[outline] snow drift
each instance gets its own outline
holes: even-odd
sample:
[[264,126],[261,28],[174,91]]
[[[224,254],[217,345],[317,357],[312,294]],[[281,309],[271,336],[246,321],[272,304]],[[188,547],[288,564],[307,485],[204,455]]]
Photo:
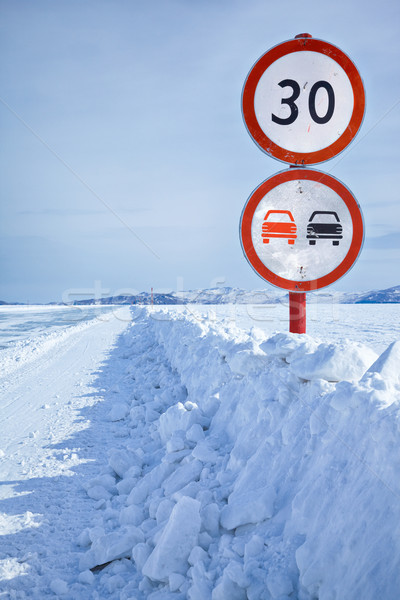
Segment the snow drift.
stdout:
[[[123,422],[129,433],[124,447],[110,451],[108,469],[85,486],[96,507],[92,525],[83,531],[78,541],[82,548],[79,583],[90,587],[100,569],[104,588],[124,600],[132,598],[155,600],[263,600],[397,599],[400,582],[398,559],[400,552],[400,443],[399,420],[400,382],[400,341],[393,344],[379,357],[367,347],[354,343],[322,343],[305,335],[277,334],[267,339],[259,329],[246,333],[231,325],[211,324],[188,313],[135,308],[134,321],[119,343],[119,360],[125,363],[124,383],[130,385],[131,396],[117,397],[108,417],[113,422]],[[125,566],[114,570],[115,560]]]

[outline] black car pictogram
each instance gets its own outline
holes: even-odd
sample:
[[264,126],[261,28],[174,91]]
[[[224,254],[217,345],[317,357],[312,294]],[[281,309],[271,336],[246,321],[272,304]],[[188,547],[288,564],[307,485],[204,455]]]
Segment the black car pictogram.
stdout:
[[317,240],[324,239],[332,239],[332,245],[339,245],[339,241],[343,238],[342,233],[343,229],[338,216],[336,212],[332,211],[315,211],[311,214],[307,228],[307,235],[306,237],[309,241],[309,245],[315,245]]

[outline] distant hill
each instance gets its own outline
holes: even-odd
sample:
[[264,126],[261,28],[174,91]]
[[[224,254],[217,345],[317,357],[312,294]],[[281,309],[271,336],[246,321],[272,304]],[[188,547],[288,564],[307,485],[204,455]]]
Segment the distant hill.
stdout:
[[145,292],[135,295],[122,295],[109,297],[98,300],[91,299],[75,301],[73,305],[84,305],[99,304],[103,305],[116,304],[131,304],[148,305],[152,303],[156,305],[183,304],[228,304],[232,303],[239,304],[259,304],[276,303],[286,296],[285,292],[265,290],[255,291],[247,291],[236,288],[226,287],[222,288],[204,289],[178,292],[162,293],[155,292],[152,299],[151,293]]
[[[91,305],[95,304],[100,305],[129,305],[133,304],[150,305],[152,301],[151,298],[151,293],[143,292],[136,295],[122,295],[114,296],[98,299],[87,299],[74,301],[72,304],[76,306],[83,305]],[[153,304],[183,304],[172,293],[158,293],[153,295]]]
[[[130,304],[149,305],[152,301],[154,305],[168,304],[269,304],[280,303],[287,300],[287,293],[279,290],[258,290],[248,291],[237,288],[225,287],[165,293],[154,293],[152,298],[150,293],[145,292],[135,295],[123,295],[110,297],[97,300],[92,299],[76,301],[74,305],[82,305],[99,304],[103,305],[114,304]],[[400,285],[389,289],[366,292],[317,292],[308,294],[307,298],[308,302],[331,302],[352,304],[365,303],[400,303]]]
[[19,306],[23,305],[23,303],[17,302],[13,302],[11,303],[3,301],[0,300],[0,306]]
[[[76,306],[83,305],[148,305],[152,303],[156,305],[199,304],[273,304],[287,301],[287,292],[271,289],[247,291],[238,288],[224,287],[176,292],[156,293],[143,292],[133,295],[120,295],[97,299],[91,298],[84,300],[78,300],[72,303]],[[382,290],[375,290],[367,292],[333,292],[325,291],[308,293],[307,302],[330,302],[352,304],[400,303],[400,285]],[[9,303],[0,301],[0,305],[4,306],[11,305],[22,305],[18,303]],[[52,302],[51,305],[62,305],[63,303]]]
[[355,303],[400,303],[400,286],[396,286],[384,290],[372,291],[365,294],[358,298]]

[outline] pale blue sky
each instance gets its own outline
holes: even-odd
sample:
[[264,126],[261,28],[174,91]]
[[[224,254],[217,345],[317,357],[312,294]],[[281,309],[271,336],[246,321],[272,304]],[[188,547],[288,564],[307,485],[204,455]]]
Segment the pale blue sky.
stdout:
[[239,243],[238,226],[242,208],[253,188],[285,166],[261,152],[248,135],[241,116],[240,101],[243,82],[254,61],[271,47],[304,31],[339,46],[358,65],[367,93],[367,112],[359,135],[342,155],[315,168],[332,173],[352,190],[363,210],[366,226],[365,247],[355,267],[333,288],[343,290],[382,288],[400,284],[400,213],[398,177],[400,116],[400,9],[398,1],[274,2],[263,1],[129,0],[48,0],[26,1],[0,0],[1,77],[0,110],[1,144],[1,273],[0,300],[31,302],[60,301],[68,289],[91,289],[97,281],[112,294],[125,290],[176,289],[177,284],[187,289],[213,286],[217,283],[250,289],[269,287],[248,266]]

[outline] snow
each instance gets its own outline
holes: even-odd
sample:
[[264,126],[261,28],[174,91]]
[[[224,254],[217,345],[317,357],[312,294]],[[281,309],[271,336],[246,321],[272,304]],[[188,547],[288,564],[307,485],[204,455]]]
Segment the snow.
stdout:
[[302,352],[301,356],[298,352],[287,359],[291,366],[291,370],[299,377],[306,380],[311,380],[319,378],[329,381],[354,380],[358,380],[364,373],[371,363],[375,361],[378,357],[376,353],[364,345],[352,342],[331,344],[321,343],[314,352]]
[[175,505],[166,523],[161,536],[147,560],[142,569],[142,574],[154,581],[168,581],[168,577],[175,573],[186,574],[189,555],[193,556],[193,549],[196,547],[201,526],[200,509],[201,503],[198,501],[188,496],[182,496]]
[[245,306],[118,308],[75,324],[54,327],[14,341],[4,349],[1,388],[2,432],[0,444],[0,598],[99,598],[148,600],[270,600],[330,600],[334,598],[398,598],[400,538],[399,424],[400,380],[399,307],[362,305],[343,308],[309,307],[308,335],[288,334],[281,307],[262,306],[256,321]]
[[[81,307],[68,308],[57,306],[36,306],[21,307],[1,306],[0,311],[0,340],[2,375],[10,374],[21,365],[35,360],[57,346],[62,339],[66,339],[108,317],[111,308],[95,307]],[[29,331],[29,337],[25,336]]]
[[398,341],[392,343],[373,364],[368,370],[368,373],[377,373],[383,378],[388,385],[399,383],[400,377],[399,367],[400,363],[400,342]]

